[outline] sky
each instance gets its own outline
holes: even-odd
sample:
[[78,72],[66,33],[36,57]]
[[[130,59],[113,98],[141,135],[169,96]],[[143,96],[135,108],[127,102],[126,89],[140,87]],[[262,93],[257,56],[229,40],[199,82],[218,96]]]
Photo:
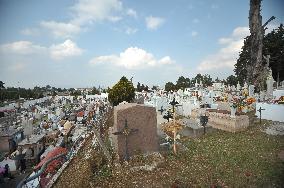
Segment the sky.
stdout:
[[[249,33],[248,22],[249,8],[249,0],[128,0],[20,0],[0,0],[0,80],[4,82],[6,87],[23,87],[30,88],[49,85],[56,87],[111,87],[123,76],[129,78],[133,77],[134,85],[138,82],[151,86],[156,85],[163,87],[166,82],[174,82],[181,76],[192,78],[198,73],[210,75],[214,78],[225,78],[233,73],[234,65],[243,44],[243,40]],[[279,26],[279,24],[284,22],[284,2],[280,0],[262,0],[262,23],[272,16],[277,17],[268,26],[267,32]]]

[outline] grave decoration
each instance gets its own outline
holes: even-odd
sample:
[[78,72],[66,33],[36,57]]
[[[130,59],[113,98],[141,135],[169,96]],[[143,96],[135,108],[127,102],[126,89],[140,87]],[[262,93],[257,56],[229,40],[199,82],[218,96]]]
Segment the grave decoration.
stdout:
[[284,104],[284,96],[282,96],[278,99],[280,100],[275,100],[275,103],[280,104]]
[[[176,120],[175,107],[179,104],[175,99],[174,97],[173,99],[170,103],[172,106],[172,110],[173,122],[168,124],[163,128],[167,131],[169,131],[173,133],[173,150],[176,155],[177,152],[176,147],[176,143],[177,133],[178,129],[181,129],[182,127],[181,125],[176,123]],[[167,118],[170,118],[166,116],[164,116]],[[169,119],[168,120],[169,122]]]

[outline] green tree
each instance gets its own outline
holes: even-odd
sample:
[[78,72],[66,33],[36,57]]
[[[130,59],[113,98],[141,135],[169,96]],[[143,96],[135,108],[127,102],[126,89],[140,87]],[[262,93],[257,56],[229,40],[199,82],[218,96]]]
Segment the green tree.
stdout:
[[279,24],[281,25],[276,29],[269,33],[265,36],[264,43],[263,54],[266,55],[270,55],[270,66],[274,80],[278,81],[280,82],[284,80],[284,29],[283,24]]
[[99,94],[100,94],[99,88],[98,90],[96,87],[93,87],[92,91],[88,93],[92,95]]
[[131,102],[132,102],[135,96],[135,89],[132,83],[124,76],[119,80],[119,82],[112,87],[109,91],[109,101],[115,106],[124,101]]
[[158,86],[153,85],[151,89],[154,90],[158,90]]
[[47,90],[51,90],[52,87],[50,85],[46,85],[45,89]]
[[221,80],[217,77],[214,82],[217,83],[221,82]]
[[232,75],[231,75],[229,76],[228,76],[226,80],[226,84],[231,85],[229,86],[234,86],[232,85],[236,86],[238,82],[238,80],[236,76]]
[[247,78],[247,68],[250,64],[250,50],[251,40],[249,36],[247,36],[244,41],[244,45],[242,47],[241,51],[237,60],[237,62],[234,66],[234,71],[237,78],[240,83],[240,84],[244,84],[244,83]]
[[0,81],[0,89],[4,89],[5,87],[4,88],[5,83],[2,81]]
[[[277,80],[279,77],[279,82],[283,81],[284,79],[284,31],[283,24],[280,24],[280,26],[264,36],[263,45],[263,55],[270,55],[270,62],[269,66],[271,67],[272,73],[274,80]],[[244,41],[244,44],[237,60],[234,71],[237,78],[241,85],[242,84],[243,84],[246,79],[247,81],[247,76],[248,74],[247,69],[251,64],[250,59],[251,47],[251,37],[247,36]],[[263,66],[265,66],[265,61],[263,58]]]
[[176,83],[176,87],[177,91],[179,89],[185,90],[183,89],[188,88],[190,87],[190,79],[188,78],[183,77],[185,76],[180,76],[177,81]]
[[169,92],[169,91],[173,91],[177,89],[176,88],[175,84],[174,84],[171,82],[167,82],[165,85],[165,90]]
[[141,92],[142,91],[140,81],[139,83],[138,81],[136,90],[139,92]]
[[194,87],[197,80],[197,83],[200,83],[201,80],[203,83],[203,77],[199,72],[195,77],[191,79],[191,87]]
[[205,87],[207,86],[211,86],[213,82],[212,77],[211,79],[210,75],[206,74],[203,76],[203,83]]

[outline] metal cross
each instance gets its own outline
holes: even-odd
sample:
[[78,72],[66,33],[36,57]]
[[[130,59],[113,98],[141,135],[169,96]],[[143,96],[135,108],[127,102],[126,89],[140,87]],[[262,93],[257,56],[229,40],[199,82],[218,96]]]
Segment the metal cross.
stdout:
[[171,114],[169,110],[167,113],[167,115],[164,115],[163,118],[168,120],[169,123],[170,118],[173,118],[172,114]]
[[124,128],[120,131],[113,133],[115,135],[121,135],[125,136],[125,160],[128,161],[129,161],[130,157],[129,158],[128,143],[128,137],[131,136],[129,135],[138,131],[138,129],[130,129],[127,124],[127,120],[125,118],[125,124]]
[[261,116],[262,110],[266,110],[260,107],[257,111],[260,113],[260,126],[261,124]]
[[175,98],[172,99],[174,100],[169,103],[171,104],[173,109],[173,113],[175,113],[175,106],[179,104],[175,99]]
[[201,124],[204,128],[204,136],[206,132],[206,128],[205,128],[208,122],[208,116],[204,115],[206,116],[200,116],[200,122]]
[[166,110],[162,108],[164,107],[162,105],[160,110],[157,110],[161,112],[161,116],[162,114],[162,113]]

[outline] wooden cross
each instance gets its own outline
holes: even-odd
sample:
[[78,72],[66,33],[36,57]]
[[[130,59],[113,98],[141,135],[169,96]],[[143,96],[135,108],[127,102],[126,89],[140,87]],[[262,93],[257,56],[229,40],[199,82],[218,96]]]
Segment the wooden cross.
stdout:
[[127,124],[127,120],[125,118],[125,123],[124,128],[120,131],[113,133],[115,135],[123,135],[125,138],[125,160],[128,161],[129,161],[130,157],[129,158],[128,145],[128,137],[131,136],[129,135],[138,131],[138,129],[130,129]]
[[174,97],[172,102],[169,103],[172,105],[173,111],[173,130],[174,136],[173,140],[174,138],[173,149],[175,154],[177,153],[176,148],[176,138],[177,128],[178,126],[176,125],[175,118],[175,106],[177,106],[179,104],[175,99]]
[[260,126],[261,124],[261,116],[262,110],[266,110],[264,109],[261,108],[261,107],[257,110],[260,114]]

